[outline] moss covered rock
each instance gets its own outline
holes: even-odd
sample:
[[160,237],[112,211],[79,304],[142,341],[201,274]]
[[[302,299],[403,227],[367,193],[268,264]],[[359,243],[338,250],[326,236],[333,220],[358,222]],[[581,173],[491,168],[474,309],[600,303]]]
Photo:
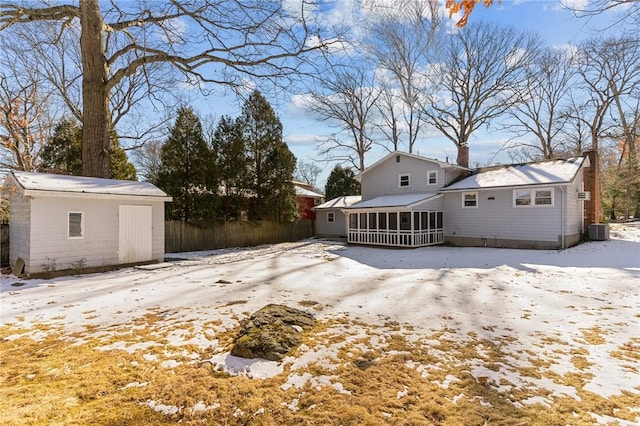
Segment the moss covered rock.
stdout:
[[280,361],[293,349],[300,344],[302,333],[314,327],[316,323],[315,318],[309,313],[282,305],[270,304],[253,313],[244,323],[240,332],[234,341],[231,355],[247,358],[260,358],[275,361]]

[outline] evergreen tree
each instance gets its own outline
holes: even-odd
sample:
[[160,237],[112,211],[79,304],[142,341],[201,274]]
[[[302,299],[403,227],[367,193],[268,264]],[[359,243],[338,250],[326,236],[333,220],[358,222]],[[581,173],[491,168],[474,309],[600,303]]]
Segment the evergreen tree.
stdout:
[[244,104],[239,122],[246,148],[250,181],[248,186],[256,196],[249,210],[249,217],[256,220],[267,219],[282,221],[290,221],[296,217],[295,194],[294,189],[291,183],[295,166],[295,158],[282,139],[282,124],[267,100],[256,90]]
[[361,186],[359,181],[355,177],[355,175],[352,169],[336,165],[328,177],[325,189],[326,199],[329,200],[342,196],[351,195],[360,195],[361,191]]
[[163,145],[161,151],[161,166],[158,175],[157,185],[172,197],[174,202],[166,204],[166,218],[172,220],[178,220],[198,224],[209,223],[216,219],[218,198],[217,193],[217,180],[213,172],[210,150],[203,136],[201,121],[190,107],[179,107],[176,121],[167,140]]
[[[59,173],[78,176],[82,175],[82,128],[74,121],[64,117],[56,126],[54,130],[54,134],[50,141],[43,149],[41,156],[43,169],[52,171]],[[110,167],[110,174],[113,179],[126,180],[137,180],[136,170],[132,163],[130,163],[124,150],[120,147],[117,135],[113,132],[111,138]]]
[[240,219],[242,212],[247,210],[248,166],[248,161],[245,150],[245,144],[238,121],[228,116],[222,116],[213,135],[212,150],[214,154],[214,163],[222,190],[222,204],[223,216],[225,220]]

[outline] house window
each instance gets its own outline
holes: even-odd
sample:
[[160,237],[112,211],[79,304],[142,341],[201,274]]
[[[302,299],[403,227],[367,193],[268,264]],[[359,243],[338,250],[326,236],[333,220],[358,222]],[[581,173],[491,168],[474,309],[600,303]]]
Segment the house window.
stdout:
[[549,188],[544,190],[536,190],[535,193],[534,204],[537,205],[552,205],[552,192]]
[[397,155],[396,158],[396,163],[400,163],[400,155]]
[[531,194],[529,190],[523,190],[525,191],[520,190],[516,190],[515,192],[514,190],[514,205],[517,206],[527,206],[531,205]]
[[83,230],[84,226],[83,219],[83,212],[68,212],[68,238],[83,238],[84,236]]
[[333,212],[329,212],[327,216],[327,221],[331,223],[334,222],[335,219],[334,214]]
[[514,207],[545,206],[553,206],[553,188],[541,188],[543,189],[519,190],[514,190]]
[[399,175],[399,186],[402,187],[409,187],[410,185],[410,178],[409,174],[402,174],[404,175]]
[[478,200],[477,196],[478,196],[477,192],[465,192],[463,193],[462,194],[462,207],[465,208],[474,208],[478,206],[477,202]]
[[437,171],[432,171],[428,172],[428,179],[427,181],[428,185],[436,185],[437,183]]

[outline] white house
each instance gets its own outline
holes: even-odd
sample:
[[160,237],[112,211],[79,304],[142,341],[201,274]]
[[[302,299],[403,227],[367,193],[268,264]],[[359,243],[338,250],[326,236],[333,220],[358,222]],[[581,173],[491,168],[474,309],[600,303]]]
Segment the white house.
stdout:
[[347,236],[346,215],[343,209],[361,201],[362,196],[341,196],[316,206],[313,209],[316,215],[316,235],[323,237],[336,237],[343,238]]
[[391,246],[415,247],[444,243],[443,196],[440,192],[441,188],[468,173],[469,168],[402,152],[393,152],[363,171],[358,177],[361,182],[362,200],[345,208],[347,215],[347,242],[354,243]]
[[417,247],[447,243],[453,245],[534,248],[565,248],[579,243],[585,228],[584,202],[589,202],[590,194],[584,191],[584,171],[589,169],[591,162],[587,156],[473,170],[466,167],[401,152],[394,152],[385,157],[359,175],[362,186],[362,200],[342,209],[347,215],[347,241],[351,243],[407,247]]
[[10,201],[10,264],[16,274],[34,275],[64,270],[97,270],[111,267],[164,260],[164,203],[172,199],[150,183],[13,171],[7,175],[2,193]]

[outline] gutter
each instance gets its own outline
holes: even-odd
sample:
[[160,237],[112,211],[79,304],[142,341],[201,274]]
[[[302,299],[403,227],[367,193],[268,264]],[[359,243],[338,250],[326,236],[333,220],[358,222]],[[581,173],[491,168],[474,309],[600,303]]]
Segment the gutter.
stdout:
[[566,247],[565,225],[566,219],[566,197],[567,195],[565,186],[561,186],[560,189],[562,195],[561,200],[562,204],[561,209],[561,248],[563,251]]

